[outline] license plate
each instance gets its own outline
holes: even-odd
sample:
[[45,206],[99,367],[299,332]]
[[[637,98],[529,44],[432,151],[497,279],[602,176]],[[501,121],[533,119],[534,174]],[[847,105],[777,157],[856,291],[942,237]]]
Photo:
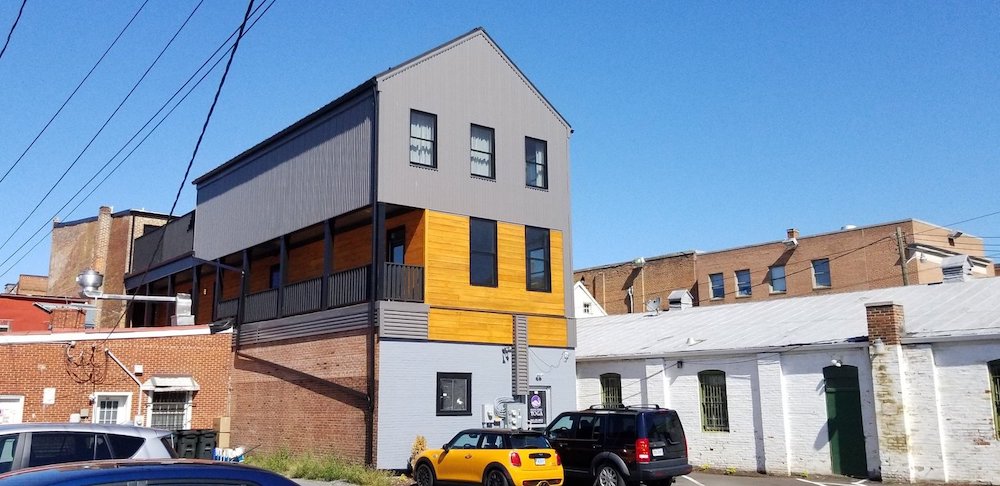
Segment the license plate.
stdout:
[[655,448],[650,452],[652,452],[652,456],[657,457],[662,457],[664,453],[662,448]]
[[546,458],[535,458],[535,465],[538,466],[544,466],[546,462],[545,459]]

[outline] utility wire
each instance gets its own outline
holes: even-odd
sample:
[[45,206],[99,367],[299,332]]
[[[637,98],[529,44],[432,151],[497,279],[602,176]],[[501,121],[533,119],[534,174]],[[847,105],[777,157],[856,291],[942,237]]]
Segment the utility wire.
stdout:
[[4,248],[35,213],[76,165],[87,151],[134,93],[142,82],[159,61],[204,2],[201,0],[195,7],[140,77],[133,85],[130,90],[104,122],[68,167],[62,173],[56,181],[47,191],[25,218],[21,221],[11,234],[0,245],[0,249]]
[[[199,73],[221,51],[238,32],[238,27],[230,35],[202,64],[188,79],[132,137],[85,183],[55,213],[49,220],[53,220],[92,182],[139,136],[146,127],[156,119]],[[68,212],[67,216],[72,214],[126,162],[162,124],[192,93],[221,62],[226,57],[222,56],[218,59],[188,90],[177,102],[111,170]],[[24,242],[9,256],[0,265],[6,264],[36,236],[48,226],[49,230],[44,236],[50,235],[53,229],[47,220]],[[254,13],[260,12],[256,19],[245,28],[248,33],[274,4],[272,0],[265,8],[263,4],[255,9]],[[42,240],[38,240],[26,253],[0,273],[0,278],[7,274],[40,244]]]
[[0,49],[0,60],[3,56],[7,49],[15,29],[18,24],[23,12],[27,0],[22,0],[22,2],[17,15],[12,25],[8,34],[5,42],[2,49]]
[[[249,0],[247,8],[237,36],[232,48],[213,100],[208,112],[197,141],[170,209],[167,219],[168,222],[172,217],[197,155],[227,78],[240,42],[244,35],[246,26],[253,10],[254,0]],[[162,246],[166,231],[160,231],[156,246],[150,255],[150,259],[143,273],[142,281],[144,281],[154,261],[156,254]],[[102,347],[119,326],[130,309],[134,304],[135,294],[132,294],[132,298],[127,301],[126,307],[122,315],[102,342]]]
[[45,132],[53,122],[105,58],[110,51],[114,47],[125,32],[144,8],[149,0],[145,0],[128,22],[122,29],[117,36],[91,68],[85,76],[43,127],[21,154],[0,178],[0,183],[2,183],[16,166],[20,163],[28,152]]

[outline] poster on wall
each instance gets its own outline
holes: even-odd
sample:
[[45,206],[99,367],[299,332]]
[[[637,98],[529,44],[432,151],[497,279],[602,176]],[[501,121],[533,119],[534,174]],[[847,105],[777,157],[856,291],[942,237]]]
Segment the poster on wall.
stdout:
[[531,390],[528,396],[528,425],[532,427],[545,427],[547,424],[547,415],[546,411],[547,403],[547,390]]

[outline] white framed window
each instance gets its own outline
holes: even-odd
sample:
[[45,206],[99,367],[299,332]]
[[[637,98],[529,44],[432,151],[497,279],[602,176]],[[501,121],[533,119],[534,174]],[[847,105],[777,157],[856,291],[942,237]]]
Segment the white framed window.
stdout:
[[491,179],[495,179],[495,160],[494,129],[473,124],[471,125],[470,148],[471,173],[477,176]]
[[771,266],[769,270],[769,275],[770,293],[785,293],[787,289],[786,282],[786,273],[784,265],[778,266]]
[[21,423],[23,418],[24,396],[20,395],[0,395],[0,425],[7,424],[14,424]]
[[829,260],[825,258],[823,259],[812,260],[813,280],[814,288],[831,288],[831,278]]
[[131,393],[109,392],[99,392],[95,394],[93,410],[92,422],[96,424],[129,424],[131,421]]
[[725,291],[724,278],[722,273],[717,273],[709,275],[711,287],[711,299],[723,299],[725,295]]
[[752,293],[751,273],[747,268],[743,270],[738,270],[735,272],[737,292],[737,297],[749,297]]
[[171,430],[185,430],[191,428],[191,415],[192,393],[188,391],[154,391],[149,393],[149,405],[147,409],[147,423],[149,427]]

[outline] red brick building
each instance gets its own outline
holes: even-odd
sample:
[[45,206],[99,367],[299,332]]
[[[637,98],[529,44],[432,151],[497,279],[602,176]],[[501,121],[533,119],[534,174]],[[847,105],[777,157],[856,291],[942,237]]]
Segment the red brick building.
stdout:
[[86,309],[82,307],[83,301],[79,299],[61,298],[11,294],[0,294],[0,332],[47,331],[51,329],[66,328],[83,328],[86,316]]
[[624,262],[576,270],[573,275],[577,281],[583,281],[597,302],[610,314],[642,312],[646,302],[660,297],[660,308],[666,308],[668,295],[675,290],[690,291],[696,305],[710,305],[900,286],[904,284],[896,229],[902,232],[907,280],[910,285],[940,282],[942,278],[940,263],[943,258],[960,254],[970,255],[974,277],[995,276],[994,262],[984,257],[983,239],[915,219],[909,219],[862,227],[849,226],[837,231],[802,237],[795,228],[788,230],[785,239],[710,252],[685,251],[629,262]]

